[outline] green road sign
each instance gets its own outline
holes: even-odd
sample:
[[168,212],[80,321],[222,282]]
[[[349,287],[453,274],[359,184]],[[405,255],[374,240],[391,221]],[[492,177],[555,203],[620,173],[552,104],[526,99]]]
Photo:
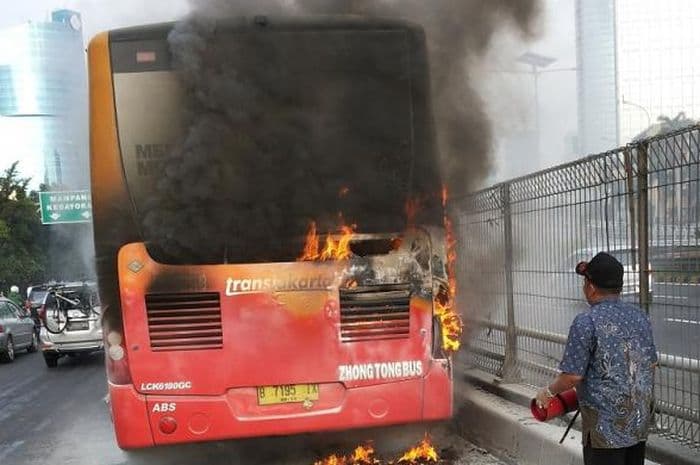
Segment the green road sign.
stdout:
[[86,190],[79,191],[45,192],[40,192],[40,201],[42,224],[78,223],[84,223],[91,222],[92,218],[92,212],[90,191]]

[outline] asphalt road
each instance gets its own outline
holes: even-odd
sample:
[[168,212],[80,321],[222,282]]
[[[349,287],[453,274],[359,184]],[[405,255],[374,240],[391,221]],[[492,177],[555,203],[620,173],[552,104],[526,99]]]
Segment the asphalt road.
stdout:
[[[654,283],[652,289],[652,301],[649,308],[649,315],[652,322],[657,349],[662,353],[684,357],[700,359],[700,285],[694,284]],[[530,294],[516,295],[514,299],[516,323],[519,327],[551,332],[566,335],[573,320],[578,313],[585,312],[588,307],[581,296],[579,301],[567,300],[560,298],[551,298],[545,288]],[[493,321],[505,323],[505,309],[497,304],[490,317]],[[560,357],[561,347],[559,346],[551,356]]]
[[653,300],[649,313],[655,330],[658,348],[661,352],[693,358],[700,359],[700,285],[690,284],[656,283],[653,288],[654,293]]
[[114,465],[130,464],[169,465],[205,463],[209,465],[240,463],[247,464],[313,465],[315,461],[334,453],[349,453],[357,445],[372,439],[378,452],[388,454],[398,453],[415,444],[428,429],[436,447],[445,459],[445,464],[504,465],[500,461],[458,437],[450,425],[397,427],[380,430],[366,430],[342,433],[309,435],[281,438],[267,438],[159,448],[133,453],[123,452],[116,446],[108,413],[103,400],[106,393],[103,355],[98,354],[77,359],[61,359],[58,369],[50,370],[46,368],[40,353],[28,354],[21,353],[13,364],[0,365],[0,464],[26,465],[40,464],[83,465],[87,464]]

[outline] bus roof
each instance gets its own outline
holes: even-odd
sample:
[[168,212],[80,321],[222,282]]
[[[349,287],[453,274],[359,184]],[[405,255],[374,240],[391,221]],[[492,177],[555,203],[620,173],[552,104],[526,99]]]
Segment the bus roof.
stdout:
[[[212,25],[232,30],[248,30],[254,28],[261,30],[284,31],[332,30],[336,29],[351,30],[406,30],[423,35],[423,30],[421,26],[407,21],[401,21],[393,19],[371,18],[356,16],[320,16],[298,17],[270,16],[260,15],[259,16],[222,19],[204,19],[204,21],[210,21]],[[168,22],[117,29],[109,31],[110,42],[142,40],[156,40],[165,38],[177,23],[173,22]]]

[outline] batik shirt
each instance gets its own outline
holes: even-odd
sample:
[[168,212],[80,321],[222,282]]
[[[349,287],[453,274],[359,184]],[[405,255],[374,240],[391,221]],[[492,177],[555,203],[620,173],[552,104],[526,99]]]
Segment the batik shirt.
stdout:
[[589,311],[578,315],[571,326],[563,359],[559,367],[562,372],[582,376],[583,380],[577,388],[577,392],[582,415],[583,443],[595,448],[622,448],[632,446],[647,439],[653,394],[654,370],[657,358],[649,319],[637,306],[614,299],[609,299],[593,305]]

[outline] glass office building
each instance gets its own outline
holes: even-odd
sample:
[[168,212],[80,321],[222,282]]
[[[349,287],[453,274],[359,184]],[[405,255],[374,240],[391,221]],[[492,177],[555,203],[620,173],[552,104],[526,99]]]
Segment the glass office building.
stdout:
[[51,13],[51,20],[46,22],[29,22],[0,30],[0,156],[5,167],[13,161],[19,161],[21,174],[32,177],[31,187],[36,189],[41,182],[63,189],[80,189],[89,187],[88,147],[87,90],[86,63],[80,14],[69,10],[58,10]]
[[700,21],[700,4],[695,0],[576,0],[577,32],[579,121],[580,150],[584,154],[601,152],[629,142],[663,116],[673,119],[684,113],[686,118],[700,120],[700,37],[695,30]]
[[582,154],[598,153],[616,146],[618,142],[618,129],[616,95],[616,43],[614,19],[615,15],[615,0],[577,0],[576,6],[578,81],[578,101],[579,149]]

